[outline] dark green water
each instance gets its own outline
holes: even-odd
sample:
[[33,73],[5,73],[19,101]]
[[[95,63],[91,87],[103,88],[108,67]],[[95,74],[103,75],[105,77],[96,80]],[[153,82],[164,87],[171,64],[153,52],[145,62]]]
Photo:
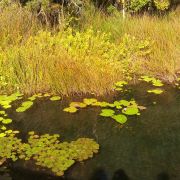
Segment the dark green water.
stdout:
[[[132,88],[132,91],[123,95],[117,95],[113,97],[97,98],[99,100],[106,100],[110,102],[124,98],[129,99],[133,97],[139,104],[147,107],[147,109],[141,112],[141,116],[131,117],[126,124],[122,126],[108,118],[99,117],[100,108],[90,108],[82,109],[76,114],[71,114],[63,112],[63,108],[68,106],[69,102],[83,99],[78,97],[68,98],[60,102],[55,102],[38,100],[32,108],[26,112],[21,113],[9,112],[14,121],[13,127],[21,131],[23,138],[26,140],[27,132],[33,130],[40,134],[47,133],[53,134],[56,133],[60,134],[62,140],[74,140],[80,137],[85,137],[94,138],[100,145],[100,152],[92,159],[88,160],[83,163],[78,163],[68,170],[63,179],[69,180],[124,180],[128,179],[135,180],[180,180],[180,91],[169,87],[165,87],[165,92],[160,95],[153,95],[146,93],[146,88],[142,84]],[[59,180],[63,178],[49,176],[43,172],[37,172],[29,165],[19,163],[15,163],[10,170],[8,177],[0,176],[0,180],[12,179],[13,180],[48,180],[46,179]],[[155,100],[156,104],[152,104]]]

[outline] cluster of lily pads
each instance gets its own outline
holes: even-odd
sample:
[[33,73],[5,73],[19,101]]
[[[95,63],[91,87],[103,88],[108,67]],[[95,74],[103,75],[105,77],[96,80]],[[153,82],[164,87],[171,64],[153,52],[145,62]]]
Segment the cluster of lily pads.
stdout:
[[[39,136],[33,132],[29,132],[29,137],[27,143],[23,143],[21,139],[17,138],[16,135],[19,131],[8,130],[6,126],[12,122],[12,119],[6,117],[8,116],[5,110],[0,110],[0,121],[1,125],[0,130],[0,164],[4,163],[6,160],[11,159],[13,162],[19,159],[26,160],[35,160],[36,164],[44,168],[49,168],[54,173],[59,176],[63,175],[65,171],[77,161],[82,161],[87,159],[93,157],[94,153],[97,153],[99,149],[99,145],[93,140],[88,138],[80,138],[75,141],[69,142],[59,142],[59,135],[55,134],[56,135],[51,135],[47,134]],[[28,100],[21,103],[21,104],[16,110],[16,112],[23,112],[32,107],[34,101],[38,98],[46,97],[50,97],[50,101],[57,101],[62,99],[58,96],[53,96],[47,93],[45,94],[38,93],[28,98]],[[23,99],[23,94],[15,93],[11,95],[0,95],[0,106],[4,109],[11,108],[13,102],[20,99]]]
[[[153,86],[158,87],[162,87],[164,85],[161,80],[157,79],[153,77],[145,76],[141,76],[139,80],[141,80],[152,84]],[[156,89],[151,89],[146,92],[150,93],[159,94],[163,93],[163,90],[160,88],[154,88]]]
[[[88,106],[98,106],[102,108],[103,108],[100,114],[102,116],[106,117],[110,117],[116,121],[121,124],[124,124],[127,120],[127,116],[138,115],[140,115],[140,111],[138,111],[146,108],[144,106],[140,106],[134,101],[136,100],[129,100],[131,101],[124,100],[116,101],[112,103],[105,102],[101,102],[94,98],[86,98],[82,100],[84,101],[82,102],[74,102],[70,103],[69,107],[65,108],[64,111],[66,112],[73,113],[77,112],[80,108],[84,108]],[[117,115],[116,113],[117,110]]]
[[29,137],[27,143],[23,143],[22,140],[16,137],[15,132],[11,131],[6,137],[0,137],[0,163],[6,160],[10,160],[15,161],[19,159],[26,160],[31,160],[35,161],[37,165],[44,168],[48,168],[54,173],[58,176],[62,176],[67,169],[71,166],[77,161],[83,161],[93,157],[94,153],[97,153],[99,149],[99,145],[93,140],[88,138],[80,138],[75,141],[69,142],[59,142],[59,135],[56,134],[52,135],[47,134],[39,136],[33,132],[29,132]]

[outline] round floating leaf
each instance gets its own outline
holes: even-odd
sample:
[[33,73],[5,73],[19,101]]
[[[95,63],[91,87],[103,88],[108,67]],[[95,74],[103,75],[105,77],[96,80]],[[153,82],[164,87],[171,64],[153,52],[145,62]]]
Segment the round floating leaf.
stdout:
[[5,119],[1,122],[4,124],[8,124],[12,123],[12,119]]
[[124,90],[120,87],[115,87],[114,89],[117,91],[122,91]]
[[30,97],[29,96],[28,100],[32,101],[36,100],[37,95],[34,95]]
[[153,80],[152,82],[154,86],[160,87],[164,85],[163,84],[160,80]]
[[5,115],[6,114],[5,111],[0,111],[1,116],[2,115]]
[[109,117],[113,116],[115,112],[113,111],[115,110],[109,109],[102,109],[102,113],[101,111],[100,115],[105,117]]
[[122,112],[127,115],[137,115],[139,112],[138,108],[134,107],[128,107],[124,109],[123,108]]
[[6,134],[10,134],[14,131],[10,130],[5,131]]
[[25,103],[24,101],[20,107],[16,109],[16,112],[23,112],[30,108],[33,104],[33,102],[31,101],[25,101]]
[[4,125],[3,127],[2,125],[1,130],[6,130],[7,129]]
[[52,101],[56,101],[61,99],[61,97],[59,96],[54,96],[49,99]]
[[121,114],[117,115],[112,116],[112,118],[116,121],[121,124],[123,124],[127,121],[127,117],[125,115]]
[[7,135],[4,133],[0,133],[0,138],[5,137]]
[[5,118],[2,117],[0,117],[0,121],[1,121]]
[[79,110],[75,107],[71,107],[73,106],[67,108],[66,107],[63,111],[71,113],[74,113],[78,111]]
[[86,98],[82,100],[84,101],[83,102],[87,105],[92,105],[92,104],[97,102],[97,99],[93,98]]
[[45,92],[44,97],[47,97],[52,96],[48,93],[46,93]]
[[164,90],[158,89],[151,89],[153,90],[149,90],[146,92],[151,93],[158,94],[158,95],[164,92],[162,91]]
[[119,103],[119,105],[128,106],[130,105],[130,102],[126,100],[120,100]]

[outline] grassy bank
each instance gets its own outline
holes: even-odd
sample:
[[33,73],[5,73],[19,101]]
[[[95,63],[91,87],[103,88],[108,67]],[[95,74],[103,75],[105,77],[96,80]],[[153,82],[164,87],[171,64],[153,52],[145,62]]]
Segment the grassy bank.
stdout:
[[52,92],[67,95],[75,93],[91,93],[102,94],[110,92],[114,83],[119,80],[134,78],[143,74],[152,75],[169,82],[175,81],[180,65],[180,14],[175,13],[165,17],[151,17],[146,15],[139,17],[133,17],[127,16],[124,21],[119,14],[108,16],[91,7],[76,23],[73,27],[65,25],[63,29],[58,27],[56,31],[47,26],[41,24],[33,14],[24,8],[17,5],[12,5],[1,10],[0,15],[0,68],[1,78],[0,76],[1,91],[9,92],[19,90],[24,93],[31,94],[37,92]]

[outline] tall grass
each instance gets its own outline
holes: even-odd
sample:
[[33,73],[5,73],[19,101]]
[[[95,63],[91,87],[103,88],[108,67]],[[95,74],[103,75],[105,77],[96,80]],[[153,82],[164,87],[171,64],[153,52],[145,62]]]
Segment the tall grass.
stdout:
[[155,16],[151,16],[146,14],[139,16],[133,16],[127,15],[125,20],[123,19],[121,14],[116,14],[111,16],[107,16],[102,12],[92,10],[93,14],[87,11],[84,16],[85,17],[81,19],[84,26],[81,28],[84,29],[91,25],[95,31],[99,30],[105,32],[110,32],[112,36],[111,37],[115,42],[120,41],[122,36],[125,34],[129,34],[136,37],[140,39],[148,39],[153,42],[151,57],[145,60],[142,65],[141,72],[135,72],[138,74],[142,73],[144,74],[148,74],[156,76],[168,82],[173,82],[177,78],[177,74],[180,70],[180,12],[178,7],[177,10],[170,13],[165,16],[161,17]]
[[135,77],[142,74],[149,74],[170,82],[175,80],[179,68],[180,42],[180,30],[179,13],[175,13],[166,17],[161,18],[148,16],[134,17],[127,16],[124,21],[121,15],[116,13],[114,16],[108,16],[103,12],[96,9],[92,6],[88,8],[84,15],[77,21],[75,26],[59,30],[55,32],[48,27],[42,25],[34,14],[14,3],[0,11],[0,79],[1,91],[11,92],[17,90],[29,94],[40,92],[52,92],[67,95],[75,93],[94,93],[98,95],[108,93],[112,90],[113,85],[116,81],[126,79],[130,76]]

